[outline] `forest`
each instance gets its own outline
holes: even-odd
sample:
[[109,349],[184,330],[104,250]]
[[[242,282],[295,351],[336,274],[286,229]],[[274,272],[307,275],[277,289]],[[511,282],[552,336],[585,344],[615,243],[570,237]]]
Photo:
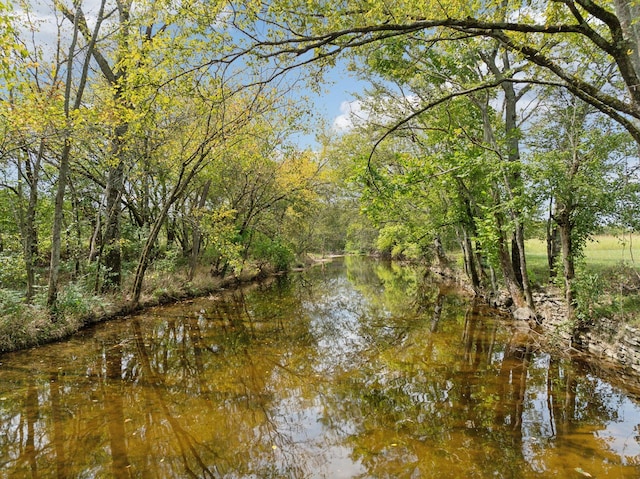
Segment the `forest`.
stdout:
[[[106,315],[187,294],[206,294],[225,278],[242,279],[289,270],[328,254],[373,254],[410,261],[425,261],[447,270],[459,267],[477,294],[506,289],[515,308],[527,308],[535,317],[532,289],[551,283],[562,289],[573,326],[592,320],[595,277],[584,265],[584,249],[593,236],[604,231],[630,237],[639,230],[640,76],[640,1],[634,0],[431,1],[327,0],[216,1],[178,0],[0,0],[0,350],[14,349],[66,335],[93,315]],[[322,98],[336,73],[367,83],[357,94],[358,114],[351,117],[349,128],[338,131],[315,113],[312,98]],[[534,278],[527,262],[527,240],[543,239],[547,250],[544,282]],[[618,273],[628,279],[626,293],[638,293],[638,268],[621,264]],[[300,135],[315,137],[311,145],[300,146]]]

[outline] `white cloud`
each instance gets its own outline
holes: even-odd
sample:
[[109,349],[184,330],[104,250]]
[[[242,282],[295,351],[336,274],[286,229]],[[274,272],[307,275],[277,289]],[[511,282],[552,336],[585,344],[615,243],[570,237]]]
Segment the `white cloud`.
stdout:
[[343,101],[340,105],[340,110],[341,114],[336,117],[333,122],[333,128],[335,131],[340,133],[350,131],[354,127],[356,122],[360,121],[369,116],[363,110],[363,106],[361,100],[354,100],[350,101]]
[[397,97],[389,96],[375,99],[371,98],[367,98],[360,100],[343,101],[340,105],[340,110],[341,114],[334,118],[333,123],[333,130],[339,133],[348,132],[357,126],[362,125],[367,122],[373,122],[379,125],[394,123],[399,119],[405,117],[409,114],[416,108],[420,106],[420,99],[415,95],[410,95],[405,97]]

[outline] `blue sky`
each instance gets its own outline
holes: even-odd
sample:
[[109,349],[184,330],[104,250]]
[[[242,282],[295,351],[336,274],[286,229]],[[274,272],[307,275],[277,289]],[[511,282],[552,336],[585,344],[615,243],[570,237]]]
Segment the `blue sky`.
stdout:
[[[326,128],[344,132],[350,124],[348,119],[350,110],[358,107],[354,93],[362,92],[367,85],[367,82],[355,79],[352,72],[348,71],[346,61],[338,60],[334,67],[326,70],[325,77],[325,82],[321,89],[321,94],[308,89],[300,93],[307,96],[313,104],[313,110],[318,118],[323,120]],[[42,4],[30,2],[34,8],[31,14],[31,19],[37,23],[39,29],[34,38],[38,45],[47,48],[55,48],[57,32],[56,18],[53,12],[53,2],[49,0]],[[300,147],[308,147],[315,148],[319,145],[315,142],[315,133],[301,133],[293,137]],[[91,19],[99,4],[97,0],[84,0],[83,5],[87,19]],[[304,76],[304,70],[296,70],[291,74]]]
[[[348,71],[342,62],[338,62],[336,66],[327,71],[325,83],[320,94],[308,89],[305,93],[313,103],[317,117],[323,119],[327,127],[337,132],[345,131],[349,126],[349,116],[352,111],[358,112],[358,106],[355,94],[362,93],[367,86],[367,82],[354,78],[352,73]],[[315,139],[315,133],[295,135],[300,147],[309,147],[314,148],[318,145]]]

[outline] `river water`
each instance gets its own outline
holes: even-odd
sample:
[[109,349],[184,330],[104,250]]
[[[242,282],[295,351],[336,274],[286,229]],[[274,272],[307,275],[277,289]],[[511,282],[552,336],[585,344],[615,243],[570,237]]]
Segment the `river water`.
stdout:
[[251,478],[640,478],[640,408],[638,399],[602,374],[567,358],[548,355],[526,341],[510,321],[439,284],[424,279],[424,271],[357,258],[349,258],[273,280],[269,283],[147,311],[139,315],[94,326],[68,341],[0,357],[0,477],[81,478],[168,478],[172,477]]

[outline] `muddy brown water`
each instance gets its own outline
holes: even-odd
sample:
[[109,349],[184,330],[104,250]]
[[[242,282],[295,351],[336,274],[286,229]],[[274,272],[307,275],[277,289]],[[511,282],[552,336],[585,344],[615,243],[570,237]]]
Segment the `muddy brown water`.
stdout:
[[435,282],[422,280],[425,271],[358,258],[347,258],[250,288],[145,311],[139,315],[97,325],[68,341],[0,357],[0,477],[77,478],[201,478],[640,478],[640,407],[637,398],[612,378],[565,357],[557,357],[518,342],[511,322]]

